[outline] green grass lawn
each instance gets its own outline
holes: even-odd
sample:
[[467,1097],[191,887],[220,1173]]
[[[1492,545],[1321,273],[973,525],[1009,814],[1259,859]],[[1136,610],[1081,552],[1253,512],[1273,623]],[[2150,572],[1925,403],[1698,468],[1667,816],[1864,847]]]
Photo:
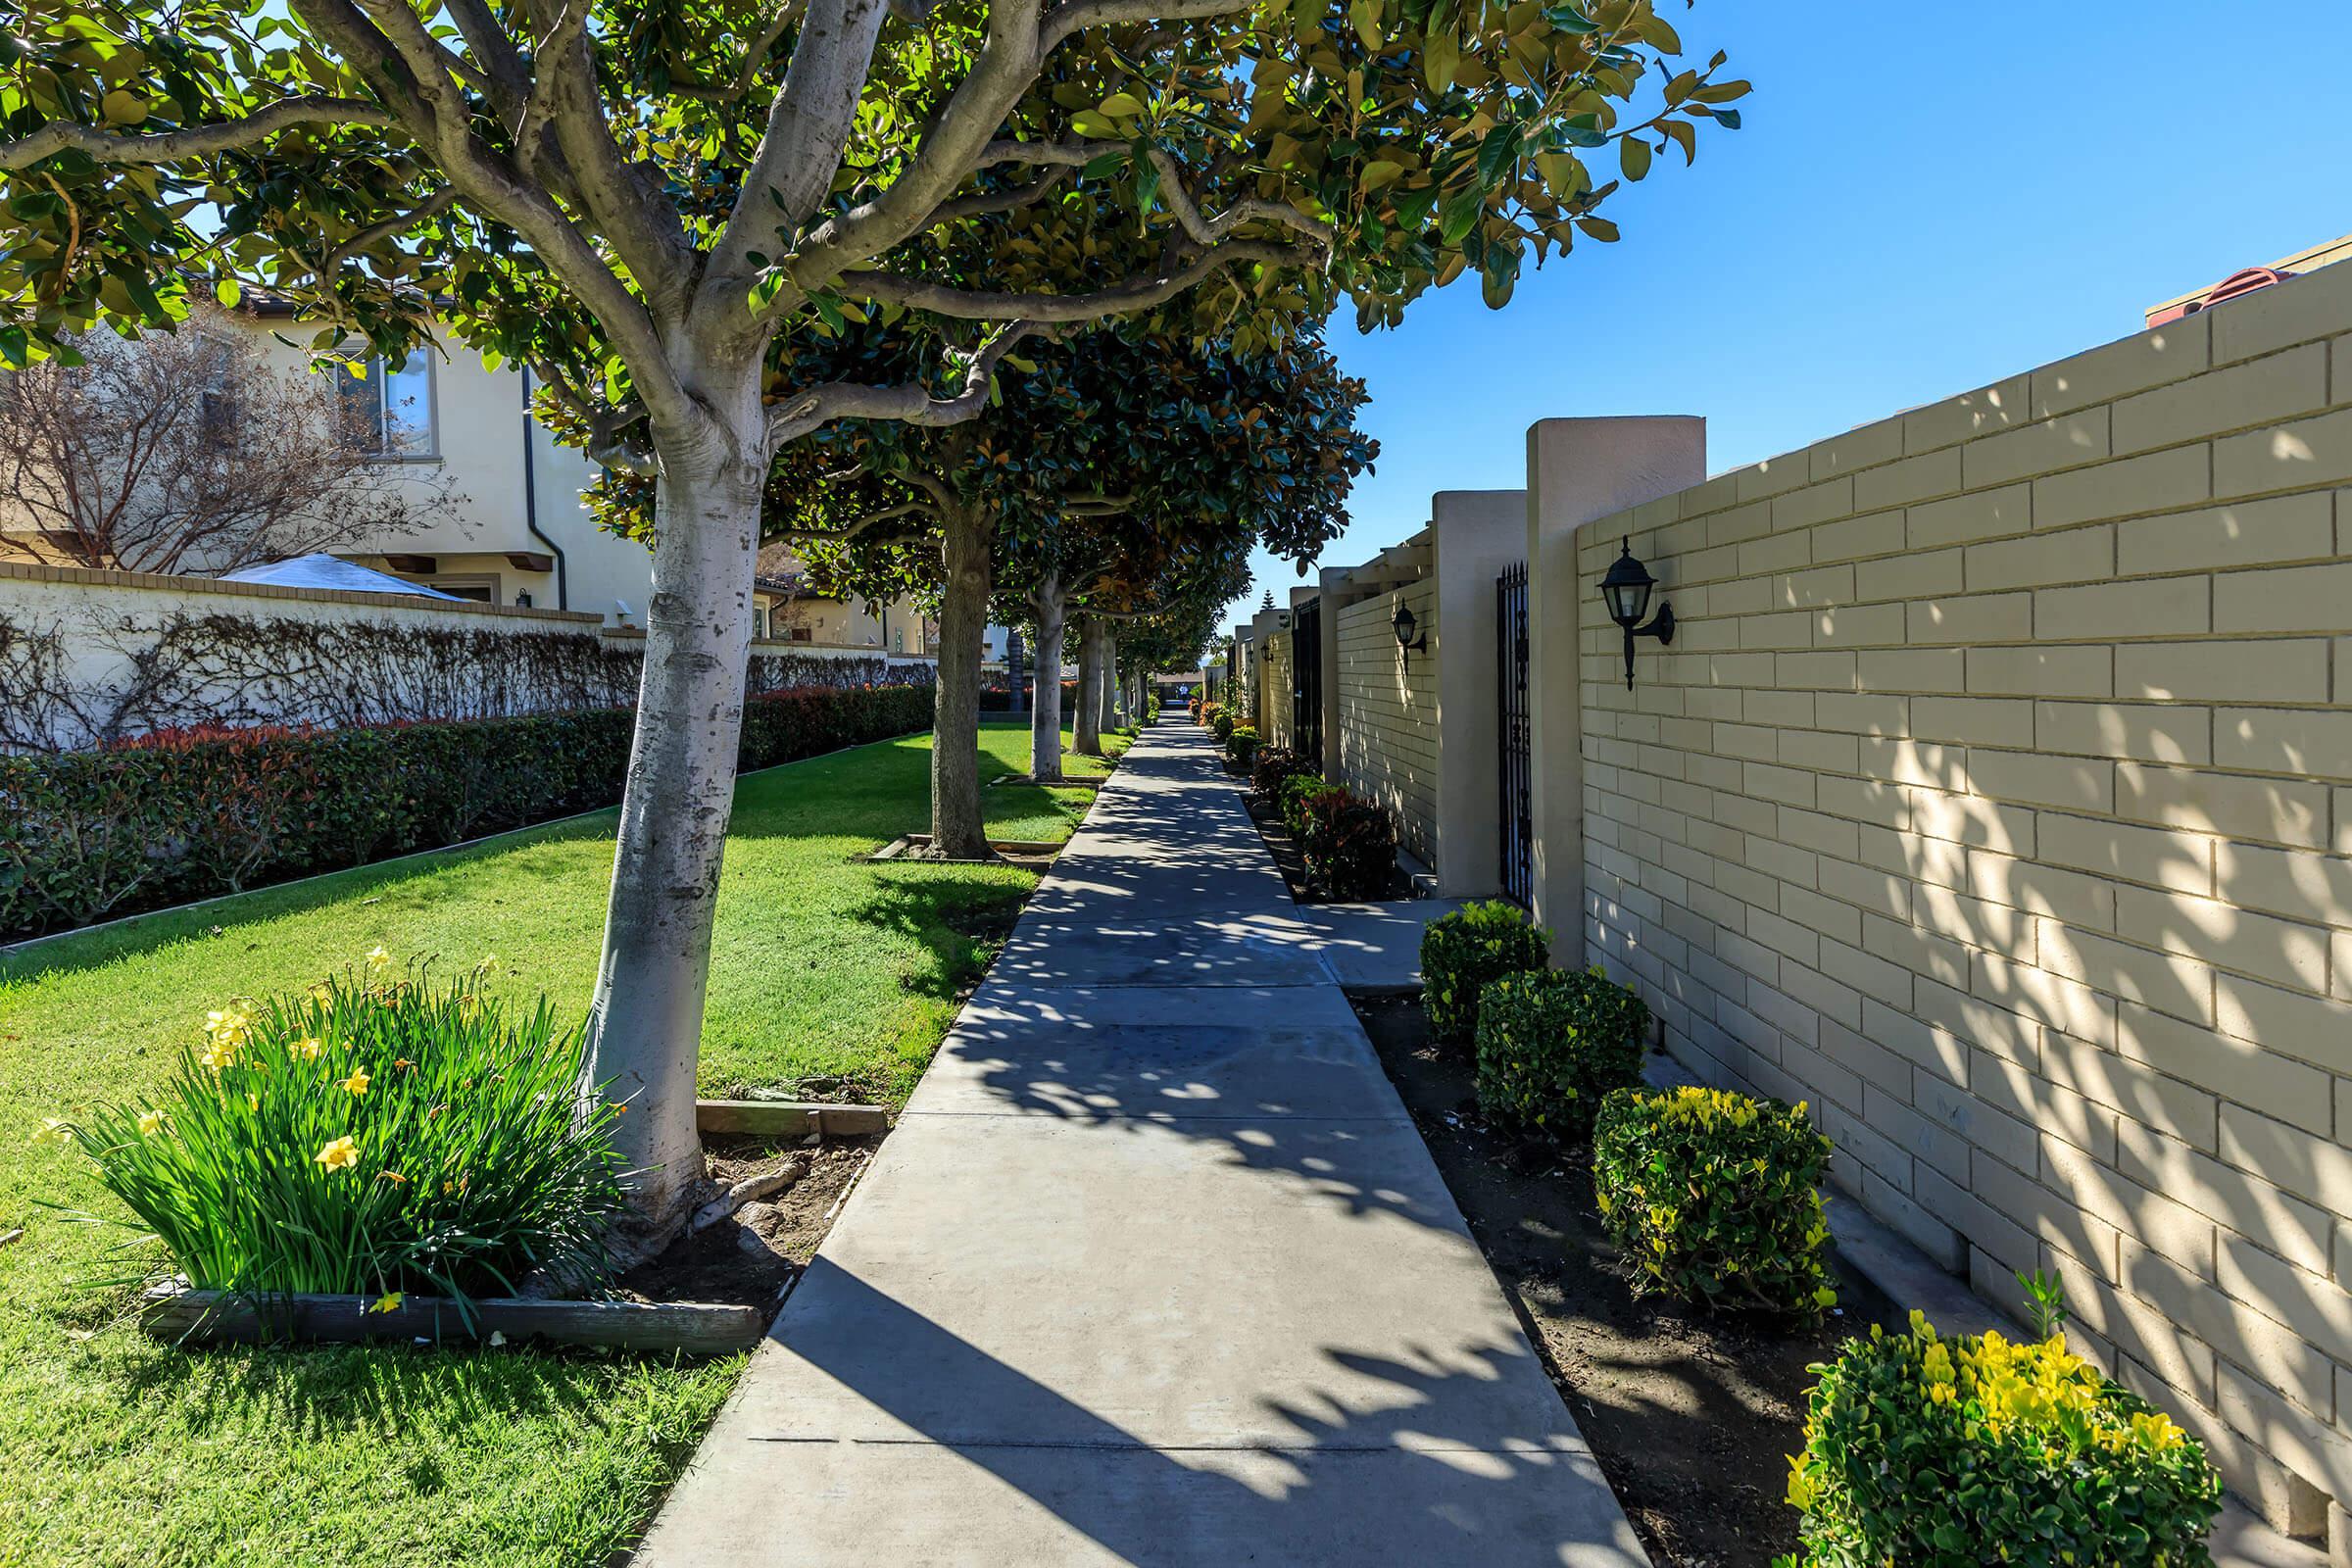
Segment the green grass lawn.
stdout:
[[[220,1000],[304,984],[377,945],[465,966],[494,952],[511,987],[544,991],[573,1019],[591,991],[612,860],[612,811],[456,851],[389,862],[57,940],[0,959],[0,1229],[26,1233],[0,1252],[0,1564],[541,1564],[592,1568],[639,1528],[730,1389],[741,1358],[695,1364],[586,1353],[368,1350],[180,1351],[156,1346],[123,1322],[128,1291],[92,1287],[122,1272],[119,1229],[73,1223],[41,1204],[119,1214],[72,1152],[26,1142],[39,1117],[145,1092]],[[1014,867],[875,865],[856,858],[926,821],[928,737],[886,743],[752,775],[739,785],[720,902],[701,1075],[707,1092],[838,1075],[894,1103],[903,1101],[952,1019],[955,994],[985,962],[988,941],[1036,880]],[[1066,838],[1088,796],[1009,785],[984,792],[992,835],[1024,839]],[[1027,728],[1004,721],[983,728],[983,776],[1027,768]]]

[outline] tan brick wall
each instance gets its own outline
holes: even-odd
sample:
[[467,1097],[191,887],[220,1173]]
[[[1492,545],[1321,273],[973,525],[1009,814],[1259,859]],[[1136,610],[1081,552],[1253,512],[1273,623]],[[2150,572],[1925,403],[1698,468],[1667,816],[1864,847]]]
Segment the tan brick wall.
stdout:
[[1809,1102],[1838,1146],[1837,1182],[2012,1307],[2014,1271],[2054,1267],[2067,1281],[2085,1350],[2190,1420],[2243,1489],[2290,1494],[2271,1461],[2344,1504],[2352,1497],[2352,267],[2343,267],[1737,472],[1591,526],[1580,553],[1588,593],[1627,533],[1680,617],[1672,649],[1645,647],[1630,693],[1614,629],[1590,633],[1583,652],[1588,944],[1650,1000],[1674,1054],[1704,1075]]
[[1290,745],[1294,668],[1294,639],[1290,632],[1281,630],[1267,640],[1256,710],[1256,721],[1262,743],[1271,746]]
[[[1425,863],[1435,864],[1438,776],[1437,712],[1440,643],[1439,612],[1435,581],[1427,580],[1340,610],[1332,621],[1338,654],[1337,744],[1328,757],[1327,775],[1353,791],[1388,808],[1396,819],[1400,846]],[[1404,655],[1392,625],[1399,605],[1411,609],[1418,627],[1427,632],[1427,646]]]

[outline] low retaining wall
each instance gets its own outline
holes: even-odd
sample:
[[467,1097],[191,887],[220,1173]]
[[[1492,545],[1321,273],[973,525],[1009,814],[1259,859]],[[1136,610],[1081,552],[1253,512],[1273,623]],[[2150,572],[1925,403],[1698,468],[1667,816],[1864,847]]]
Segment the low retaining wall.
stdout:
[[[343,727],[405,721],[514,716],[611,707],[634,702],[642,660],[642,632],[610,632],[591,614],[0,562],[0,752],[69,751],[159,731],[202,725]],[[772,641],[754,644],[748,676],[752,690],[929,681],[932,662],[869,649]]]

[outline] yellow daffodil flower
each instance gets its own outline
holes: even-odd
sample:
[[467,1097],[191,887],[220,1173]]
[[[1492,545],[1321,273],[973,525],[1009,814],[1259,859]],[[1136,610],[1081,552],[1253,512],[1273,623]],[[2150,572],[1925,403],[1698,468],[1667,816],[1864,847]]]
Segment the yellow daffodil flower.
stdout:
[[329,1141],[314,1157],[314,1161],[331,1172],[346,1170],[358,1164],[359,1154],[355,1140],[348,1135]]
[[44,1117],[32,1135],[32,1142],[36,1144],[57,1144],[66,1142],[72,1135],[71,1124],[59,1118]]
[[163,1111],[151,1108],[140,1113],[137,1119],[137,1128],[143,1137],[154,1137],[161,1133],[166,1125],[166,1117]]
[[371,969],[381,969],[390,963],[390,955],[382,945],[376,945],[366,956],[367,965]]
[[316,1060],[320,1054],[322,1048],[322,1042],[317,1037],[307,1037],[289,1046],[289,1054],[297,1058],[307,1060]]
[[365,1067],[356,1067],[348,1077],[339,1081],[338,1086],[356,1097],[365,1097],[368,1092],[370,1079]]

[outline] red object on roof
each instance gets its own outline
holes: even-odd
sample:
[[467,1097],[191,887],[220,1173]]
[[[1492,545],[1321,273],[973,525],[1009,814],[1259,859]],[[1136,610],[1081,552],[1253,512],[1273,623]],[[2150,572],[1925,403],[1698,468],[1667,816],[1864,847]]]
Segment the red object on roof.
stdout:
[[2254,267],[2235,272],[2201,295],[2150,317],[2147,325],[2154,326],[2180,319],[2240,296],[2288,280],[2298,274],[2268,267]]

